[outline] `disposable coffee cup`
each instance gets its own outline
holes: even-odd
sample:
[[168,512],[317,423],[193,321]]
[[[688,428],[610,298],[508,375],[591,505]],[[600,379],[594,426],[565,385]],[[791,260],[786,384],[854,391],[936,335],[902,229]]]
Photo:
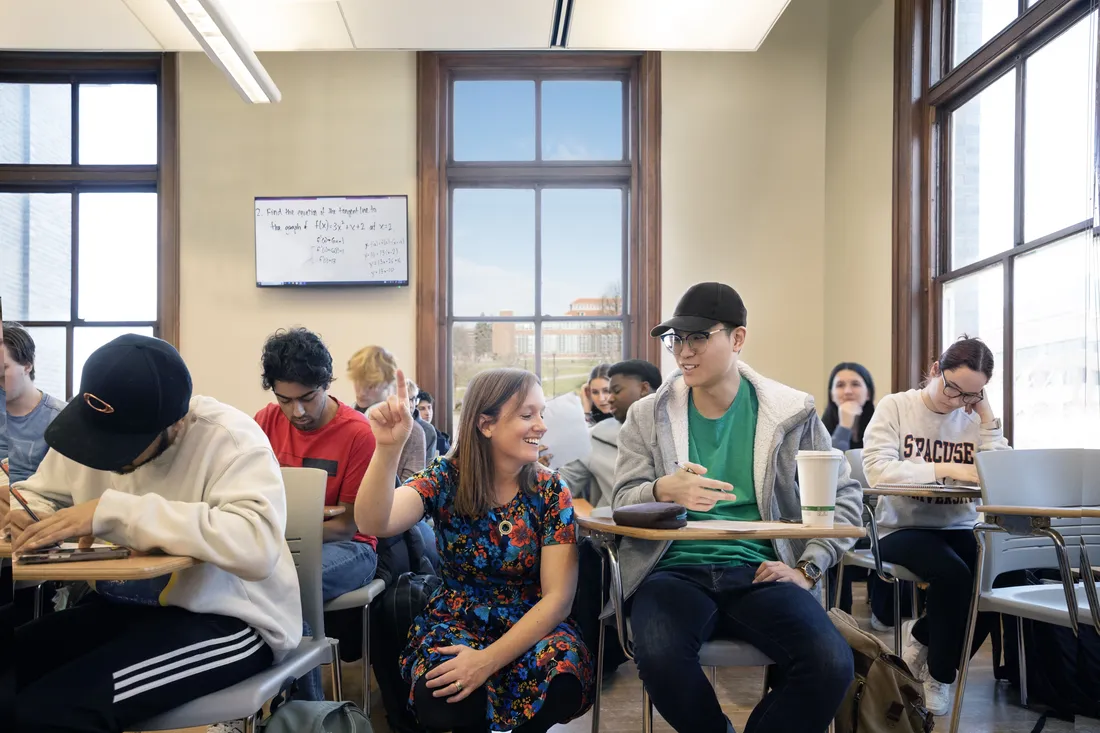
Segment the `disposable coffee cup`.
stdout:
[[818,451],[800,450],[796,456],[799,486],[801,498],[802,521],[805,526],[829,528],[833,528],[838,474],[841,462],[845,460],[844,455],[838,450]]

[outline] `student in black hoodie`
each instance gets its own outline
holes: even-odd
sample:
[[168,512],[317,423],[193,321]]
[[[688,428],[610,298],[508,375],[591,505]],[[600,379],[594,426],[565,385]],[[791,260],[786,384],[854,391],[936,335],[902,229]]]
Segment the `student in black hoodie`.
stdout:
[[874,413],[874,382],[868,370],[860,364],[852,362],[841,362],[834,367],[829,378],[829,403],[822,416],[822,422],[831,434],[833,447],[839,450],[859,449],[863,447],[863,435]]

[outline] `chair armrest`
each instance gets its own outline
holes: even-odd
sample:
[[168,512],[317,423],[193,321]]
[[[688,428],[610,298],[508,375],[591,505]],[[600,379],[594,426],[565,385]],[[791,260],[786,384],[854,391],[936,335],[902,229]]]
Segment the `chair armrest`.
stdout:
[[625,605],[620,568],[617,555],[617,548],[614,541],[605,537],[600,539],[598,544],[601,551],[606,557],[610,573],[609,594],[614,614],[617,633],[620,645],[627,656],[633,661],[633,650],[626,629]]
[[1089,604],[1094,627],[1100,635],[1100,601],[1098,597],[1096,577],[1088,555],[1085,536],[1081,534],[1079,538],[1080,544],[1080,572],[1082,581]]
[[866,524],[870,540],[872,555],[875,565],[875,571],[878,576],[883,582],[890,583],[898,582],[897,579],[886,574],[882,566],[882,562],[879,547],[879,540],[877,526],[877,522],[874,511],[869,503],[867,503],[865,495],[863,506],[863,513],[867,519]]

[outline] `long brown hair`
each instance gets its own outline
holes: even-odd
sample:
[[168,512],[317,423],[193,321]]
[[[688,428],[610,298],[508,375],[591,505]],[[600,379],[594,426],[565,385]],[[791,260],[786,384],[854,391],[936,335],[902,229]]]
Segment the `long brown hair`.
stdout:
[[[487,513],[494,505],[495,470],[490,439],[482,433],[479,423],[482,416],[489,417],[493,424],[502,418],[505,405],[515,396],[521,406],[532,387],[540,383],[537,376],[525,370],[508,368],[487,370],[476,375],[469,384],[463,399],[458,436],[449,456],[456,464],[458,471],[458,487],[455,505],[460,515],[472,517]],[[519,490],[533,493],[537,490],[538,476],[537,464],[531,463],[522,468],[518,478]]]

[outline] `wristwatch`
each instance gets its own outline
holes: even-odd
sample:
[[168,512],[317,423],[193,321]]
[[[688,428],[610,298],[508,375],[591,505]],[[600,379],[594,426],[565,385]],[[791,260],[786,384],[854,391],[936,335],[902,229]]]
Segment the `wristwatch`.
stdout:
[[822,576],[822,572],[816,564],[811,561],[801,561],[796,566],[807,578],[811,582],[811,586],[816,585]]

